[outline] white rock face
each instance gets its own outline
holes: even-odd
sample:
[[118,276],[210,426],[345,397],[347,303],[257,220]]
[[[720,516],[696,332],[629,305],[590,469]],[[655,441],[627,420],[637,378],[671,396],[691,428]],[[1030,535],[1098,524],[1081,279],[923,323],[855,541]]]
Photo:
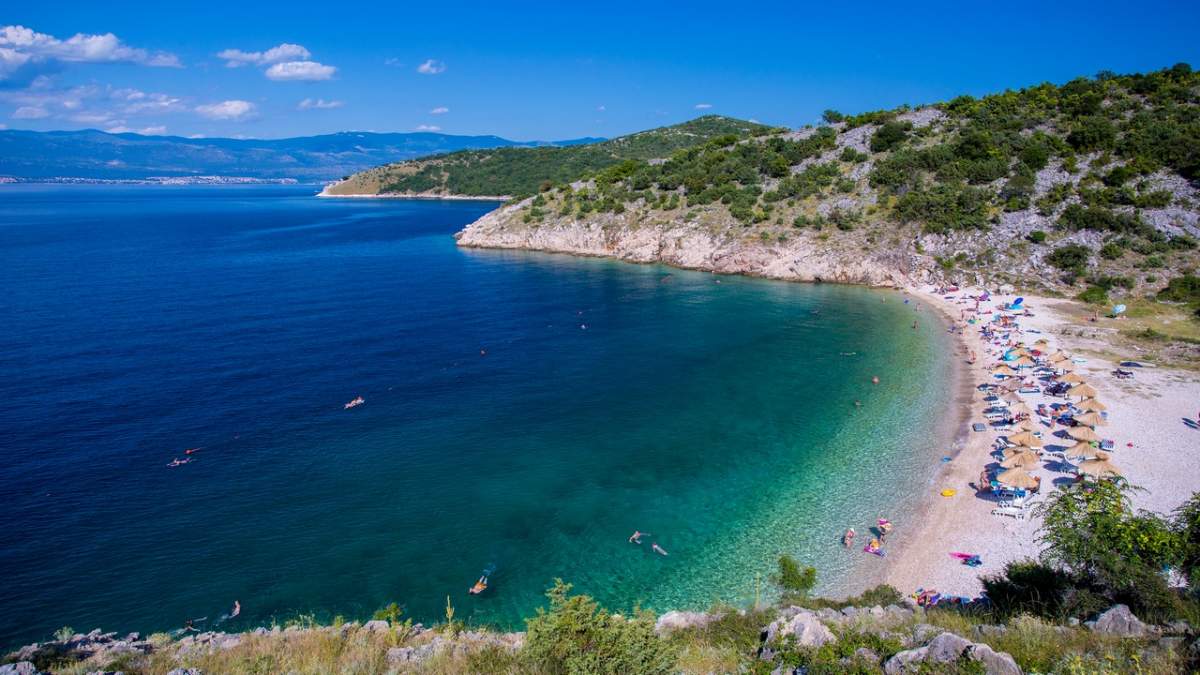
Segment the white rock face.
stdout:
[[890,252],[880,257],[835,251],[799,237],[783,242],[764,242],[716,234],[696,224],[675,222],[635,224],[627,214],[605,214],[584,220],[551,220],[533,227],[519,223],[515,215],[519,205],[500,209],[486,215],[456,235],[460,246],[487,248],[521,249],[615,258],[640,263],[661,262],[678,267],[787,280],[837,282],[886,287],[902,286],[909,282],[910,260],[900,252]]
[[794,636],[797,646],[806,647],[819,647],[837,640],[836,636],[819,619],[814,613],[804,610],[789,618],[780,618],[770,624],[767,628],[767,634],[766,645],[772,645],[790,635]]
[[721,617],[701,612],[669,611],[660,616],[655,623],[655,632],[661,636],[677,630],[704,626]]

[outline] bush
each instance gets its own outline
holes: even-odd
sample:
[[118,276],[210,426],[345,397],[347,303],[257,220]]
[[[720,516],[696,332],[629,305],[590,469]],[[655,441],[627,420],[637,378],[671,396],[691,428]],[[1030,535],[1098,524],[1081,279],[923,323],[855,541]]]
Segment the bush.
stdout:
[[1075,277],[1083,274],[1089,261],[1091,252],[1088,247],[1077,244],[1070,244],[1057,248],[1046,257],[1046,262],[1055,267],[1065,272],[1072,273]]
[[1176,509],[1173,515],[1173,525],[1181,539],[1182,552],[1180,562],[1180,570],[1188,580],[1193,590],[1200,589],[1200,493],[1193,493],[1192,497],[1186,502]]
[[1163,301],[1179,302],[1191,304],[1200,304],[1200,277],[1186,274],[1170,280],[1166,286],[1158,292],[1156,296],[1158,300]]
[[1116,139],[1116,129],[1108,119],[1100,116],[1089,116],[1081,120],[1073,126],[1067,137],[1067,141],[1075,150],[1085,152],[1113,149]]
[[1005,565],[1003,573],[981,577],[984,590],[999,618],[1006,619],[1023,614],[1029,614],[1052,620],[1064,619],[1066,600],[1075,585],[1071,576],[1063,571],[1032,560],[1012,561]]
[[903,122],[892,120],[881,125],[872,136],[869,145],[870,149],[874,152],[885,152],[896,148],[906,140],[912,127],[911,122]]
[[822,113],[822,120],[828,124],[834,124],[845,120],[846,119],[845,115],[835,110],[827,109]]
[[1108,260],[1115,260],[1120,258],[1124,253],[1124,249],[1116,243],[1112,242],[1108,242],[1103,245],[1099,251],[1101,257]]
[[1103,287],[1093,285],[1089,287],[1077,296],[1077,299],[1083,302],[1096,305],[1103,305],[1107,304],[1109,299],[1106,291]]
[[1170,523],[1155,514],[1133,511],[1128,495],[1134,489],[1121,479],[1068,485],[1061,488],[1036,508],[1043,521],[1041,540],[1043,562],[1054,565],[1080,579],[1089,580],[1105,592],[1112,601],[1128,604],[1140,617],[1155,621],[1169,620],[1178,608],[1178,601],[1170,591],[1164,571],[1182,557],[1183,543]]
[[772,579],[774,583],[780,587],[786,597],[805,597],[816,584],[816,571],[814,567],[803,566],[790,555],[784,554],[778,558],[778,572]]
[[1026,237],[1027,240],[1035,244],[1041,244],[1045,242],[1047,238],[1047,233],[1041,230],[1032,230]]
[[847,146],[843,150],[839,157],[841,161],[852,163],[860,163],[869,158],[868,154],[860,152],[851,147]]
[[981,189],[952,185],[939,185],[927,190],[913,190],[903,195],[897,203],[897,212],[904,221],[923,221],[927,232],[944,232],[957,229],[983,228],[986,224],[987,193]]
[[568,595],[572,587],[558,578],[546,594],[550,602],[550,609],[538,608],[536,616],[527,620],[527,632],[522,657],[534,672],[572,674],[667,674],[675,671],[676,647],[654,635],[654,616],[646,612],[636,612],[629,618],[612,615],[587,595]]

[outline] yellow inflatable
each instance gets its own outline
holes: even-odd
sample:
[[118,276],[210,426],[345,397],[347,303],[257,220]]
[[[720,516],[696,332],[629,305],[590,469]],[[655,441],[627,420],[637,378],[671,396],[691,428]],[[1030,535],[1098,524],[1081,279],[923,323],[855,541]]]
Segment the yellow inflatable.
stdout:
[[945,497],[951,497],[956,495],[956,489],[943,489],[940,494]]

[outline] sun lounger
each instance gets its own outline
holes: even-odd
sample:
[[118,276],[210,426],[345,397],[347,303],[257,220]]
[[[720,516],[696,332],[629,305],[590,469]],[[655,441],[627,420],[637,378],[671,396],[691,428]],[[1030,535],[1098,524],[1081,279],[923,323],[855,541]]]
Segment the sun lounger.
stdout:
[[992,509],[991,514],[993,515],[1013,517],[1015,519],[1020,520],[1024,520],[1026,516],[1024,509],[1016,507],[1006,506]]
[[986,430],[986,425],[982,423],[977,423],[972,424],[973,431],[978,432],[982,432]]

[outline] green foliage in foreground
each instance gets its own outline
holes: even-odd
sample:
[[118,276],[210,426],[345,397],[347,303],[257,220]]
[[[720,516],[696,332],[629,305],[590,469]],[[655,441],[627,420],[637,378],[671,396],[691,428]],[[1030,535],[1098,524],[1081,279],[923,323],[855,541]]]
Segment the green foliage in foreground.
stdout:
[[550,602],[549,609],[539,608],[536,617],[527,620],[527,635],[522,657],[532,671],[551,674],[610,674],[643,673],[649,675],[674,673],[677,654],[670,644],[657,638],[654,632],[655,617],[652,613],[639,611],[627,618],[609,613],[586,595],[570,595],[571,586],[558,579],[546,594]]
[[1037,508],[1043,521],[1040,537],[1043,549],[1041,562],[1028,561],[1009,563],[1002,574],[983,578],[985,589],[996,613],[1004,618],[1027,613],[1058,621],[1071,616],[1085,617],[1118,602],[1128,605],[1139,617],[1160,623],[1180,617],[1191,604],[1168,586],[1166,572],[1175,566],[1191,576],[1196,572],[1194,542],[1200,539],[1200,497],[1194,496],[1173,521],[1152,513],[1132,510],[1128,494],[1135,489],[1120,479],[1074,484],[1059,489]]

